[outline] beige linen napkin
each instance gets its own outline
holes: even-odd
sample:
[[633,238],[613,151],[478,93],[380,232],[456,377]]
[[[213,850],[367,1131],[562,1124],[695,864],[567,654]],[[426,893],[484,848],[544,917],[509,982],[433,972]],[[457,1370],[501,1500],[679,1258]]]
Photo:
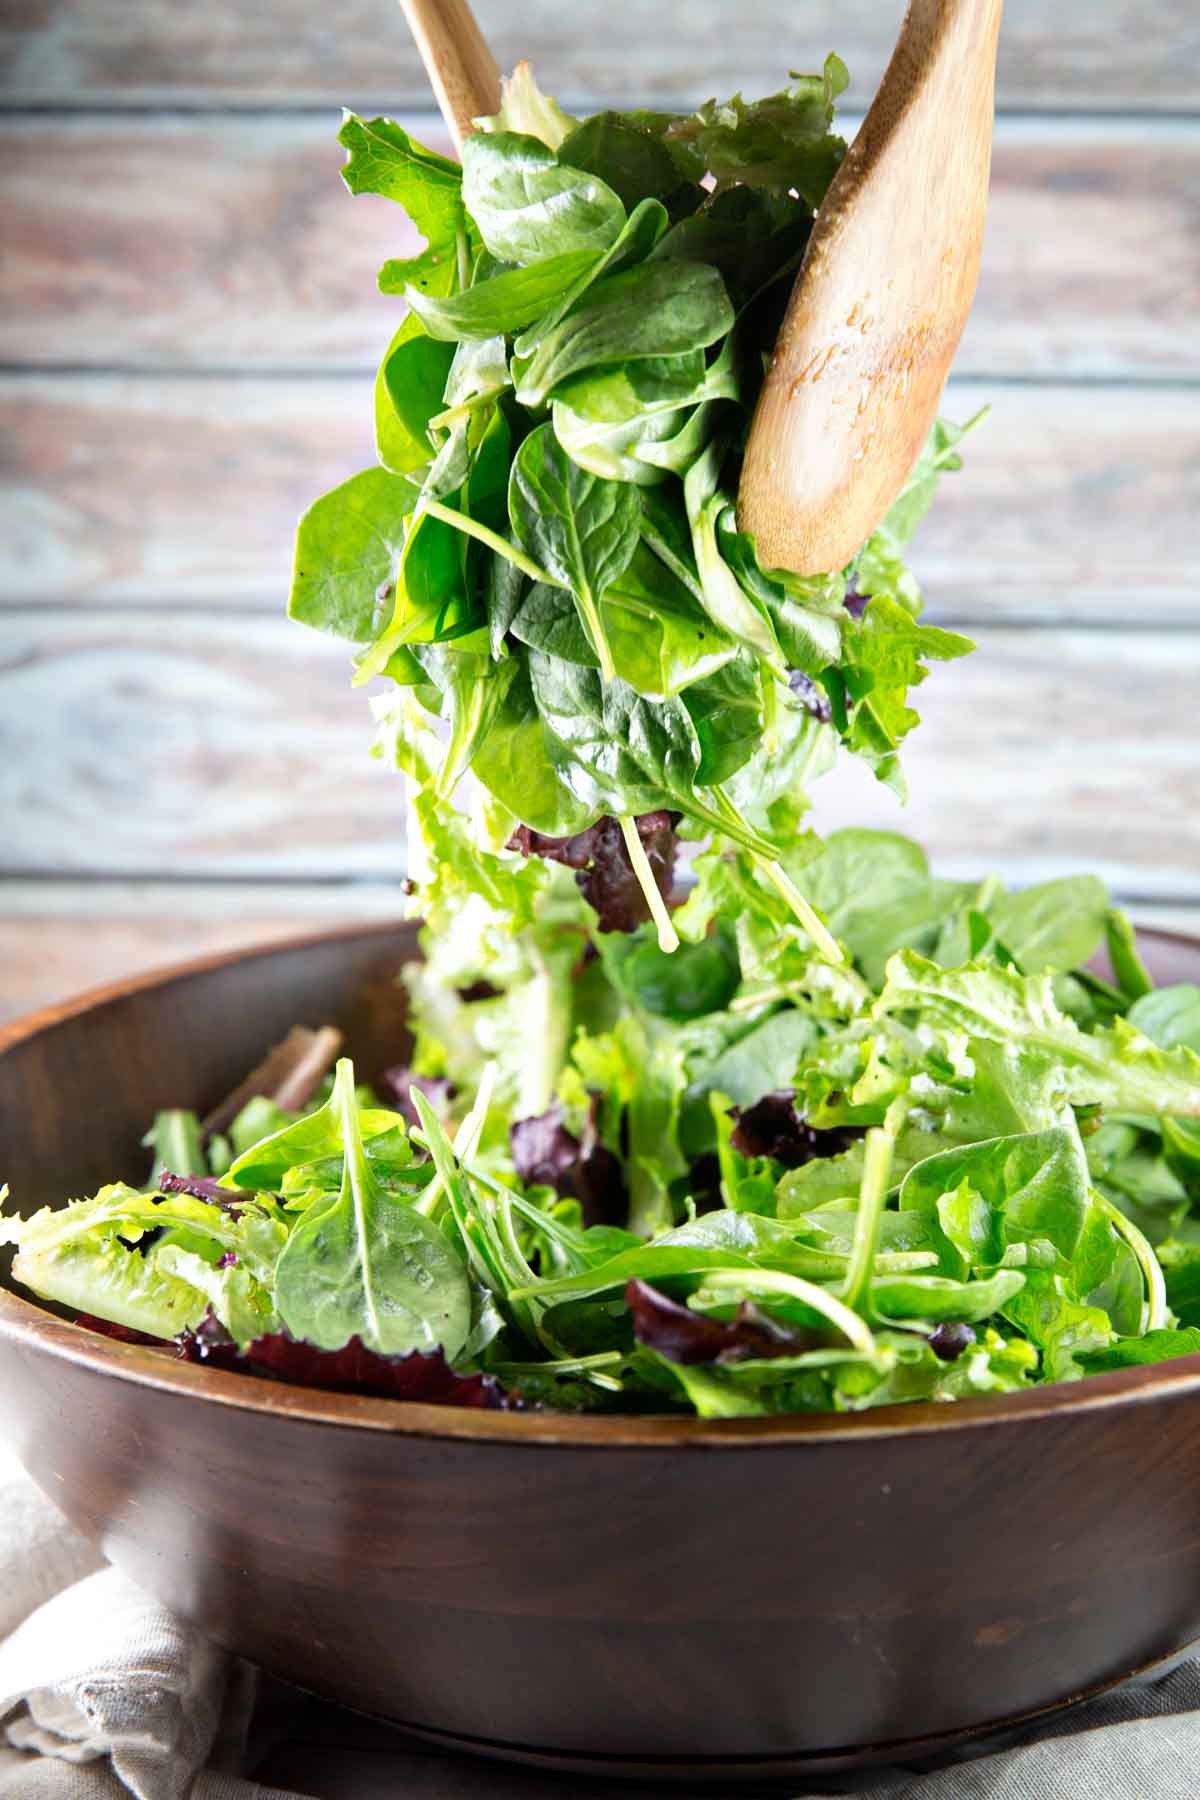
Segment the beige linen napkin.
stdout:
[[0,1800],[105,1800],[132,1794],[139,1800],[297,1800],[238,1775],[255,1696],[255,1673],[172,1616],[113,1569],[62,1518],[7,1455],[0,1457]]

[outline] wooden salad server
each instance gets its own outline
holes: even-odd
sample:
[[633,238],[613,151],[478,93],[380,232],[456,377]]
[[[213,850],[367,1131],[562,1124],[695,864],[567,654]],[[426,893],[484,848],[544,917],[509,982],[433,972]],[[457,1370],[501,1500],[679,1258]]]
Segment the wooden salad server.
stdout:
[[754,416],[740,483],[737,522],[755,537],[760,564],[808,575],[842,569],[854,556],[903,488],[934,420],[945,380],[969,313],[979,271],[990,167],[996,55],[1002,0],[911,0],[896,48],[877,95],[819,210]]
[[466,0],[400,0],[444,119],[461,154],[463,139],[473,131],[475,118],[495,114],[500,106],[501,81],[499,68]]

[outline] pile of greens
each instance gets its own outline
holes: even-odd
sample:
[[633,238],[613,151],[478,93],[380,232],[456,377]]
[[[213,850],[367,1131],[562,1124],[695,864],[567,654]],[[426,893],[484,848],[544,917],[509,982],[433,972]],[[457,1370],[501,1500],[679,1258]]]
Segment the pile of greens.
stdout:
[[[252,1373],[456,1404],[760,1416],[957,1398],[1200,1351],[1200,987],[1152,988],[1127,920],[1090,876],[1008,893],[998,880],[942,881],[906,838],[850,828],[821,841],[803,825],[811,782],[846,749],[902,793],[897,754],[927,662],[964,654],[968,641],[926,625],[902,555],[962,434],[939,425],[900,501],[848,569],[813,581],[762,568],[734,510],[742,448],[789,284],[843,147],[829,127],[844,72],[833,58],[822,74],[758,103],[571,120],[520,70],[458,169],[385,120],[346,119],[347,183],[401,202],[428,242],[380,278],[408,304],[376,384],[380,462],[313,506],[299,527],[292,616],[356,642],[358,679],[383,678],[378,749],[405,773],[421,863],[425,961],[407,970],[407,1059],[363,1087],[329,1033],[301,1034],[296,1067],[272,1057],[212,1116],[160,1115],[148,1180],[0,1224],[19,1282],[93,1324]],[[679,841],[690,841],[691,887],[676,886]]]
[[[297,1111],[252,1098],[226,1129],[203,1134],[191,1114],[163,1114],[153,1130],[154,1171],[144,1192],[121,1183],[59,1209],[0,1221],[0,1240],[16,1243],[15,1277],[46,1298],[203,1358],[285,1378],[465,1404],[694,1411],[716,1417],[843,1409],[1002,1390],[1200,1350],[1200,988],[1151,988],[1126,921],[1092,877],[1055,881],[1021,892],[933,878],[917,846],[893,834],[843,830],[790,873],[846,953],[837,965],[822,957],[769,880],[713,853],[676,920],[685,942],[669,956],[650,927],[604,935],[567,870],[554,868],[523,930],[477,895],[465,900],[452,929],[428,933],[428,961],[409,970],[413,1058],[364,1090],[345,1059]],[[1104,981],[1082,966],[1106,939],[1116,979]]]
[[[465,143],[462,168],[419,146],[393,121],[346,118],[347,185],[398,202],[428,241],[420,256],[384,264],[379,283],[408,306],[375,385],[379,466],[360,473],[310,508],[298,529],[291,617],[359,644],[356,680],[385,677],[390,693],[376,702],[383,749],[409,776],[413,824],[427,850],[436,895],[453,882],[529,911],[505,847],[536,851],[569,840],[575,867],[590,868],[602,929],[654,918],[664,947],[672,943],[669,855],[653,870],[636,819],[664,811],[689,835],[736,847],[780,889],[829,957],[837,950],[781,866],[814,780],[844,746],[902,792],[896,749],[917,718],[906,698],[930,661],[964,655],[970,641],[919,622],[920,594],[901,557],[944,468],[958,467],[959,429],[940,425],[897,505],[849,569],[811,580],[760,567],[752,538],[738,530],[734,504],[745,436],[815,210],[845,150],[830,125],[845,69],[831,56],[823,73],[757,103],[710,103],[691,116],[604,113],[580,123],[541,95],[524,68],[506,87],[502,112]],[[469,772],[476,793],[471,844],[463,848],[452,798]],[[614,821],[600,844],[576,842],[600,820]]]

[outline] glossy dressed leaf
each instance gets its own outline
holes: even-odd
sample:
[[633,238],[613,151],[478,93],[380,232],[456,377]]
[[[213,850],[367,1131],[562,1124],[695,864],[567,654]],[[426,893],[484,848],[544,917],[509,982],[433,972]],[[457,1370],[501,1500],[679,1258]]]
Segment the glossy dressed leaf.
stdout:
[[502,261],[530,264],[551,256],[581,251],[597,253],[607,251],[625,223],[625,209],[617,195],[594,175],[564,164],[537,138],[509,132],[470,135],[463,146],[462,193],[464,203],[490,253]]
[[288,607],[291,619],[358,643],[374,637],[378,612],[385,606],[405,545],[405,521],[416,505],[418,489],[405,476],[374,468],[365,470],[314,503],[302,517],[297,532],[291,592]]

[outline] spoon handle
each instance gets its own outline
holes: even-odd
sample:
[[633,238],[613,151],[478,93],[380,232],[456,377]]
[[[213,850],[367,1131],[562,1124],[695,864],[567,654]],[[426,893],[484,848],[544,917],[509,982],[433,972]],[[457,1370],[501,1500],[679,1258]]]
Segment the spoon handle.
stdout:
[[400,0],[444,119],[460,152],[464,139],[473,131],[475,118],[497,112],[500,102],[500,72],[467,0]]

